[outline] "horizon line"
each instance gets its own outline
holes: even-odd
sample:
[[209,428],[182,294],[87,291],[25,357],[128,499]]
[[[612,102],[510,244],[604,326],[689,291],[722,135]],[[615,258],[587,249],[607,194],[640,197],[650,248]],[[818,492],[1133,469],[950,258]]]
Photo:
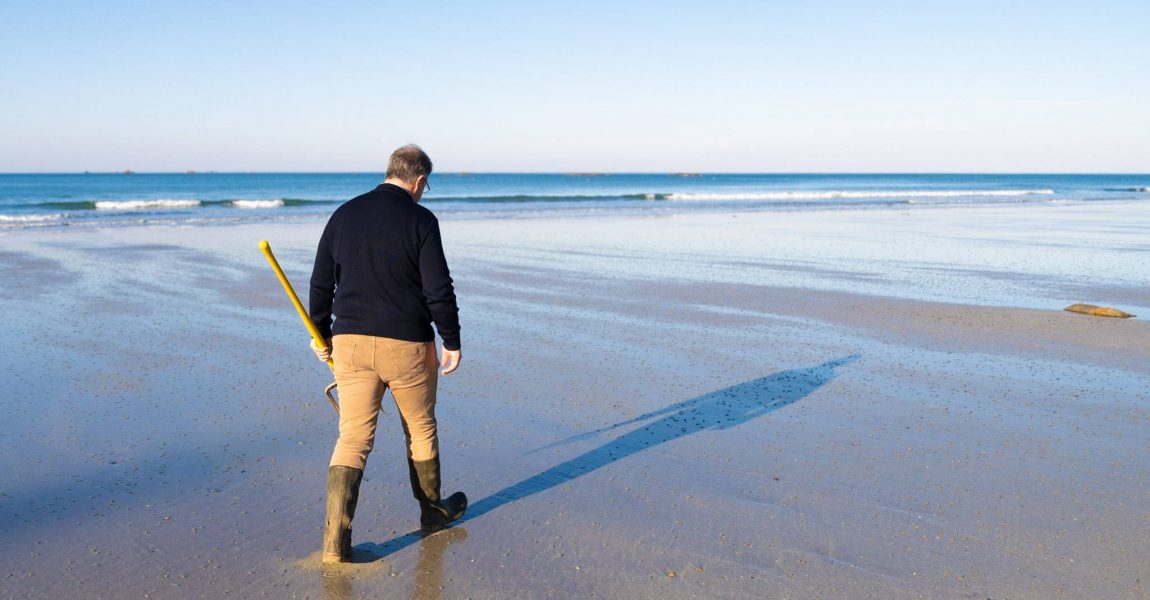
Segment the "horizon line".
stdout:
[[[835,171],[676,171],[661,170],[641,171],[481,171],[460,170],[438,172],[433,170],[432,175],[468,176],[473,175],[555,175],[577,177],[639,175],[701,176],[708,175],[1111,175],[1150,176],[1150,171],[1141,172],[1127,171]],[[383,176],[385,171],[289,170],[279,171],[235,170],[138,171],[129,169],[117,171],[0,171],[0,176],[11,175],[118,175],[122,176],[141,175],[369,175],[376,174]]]

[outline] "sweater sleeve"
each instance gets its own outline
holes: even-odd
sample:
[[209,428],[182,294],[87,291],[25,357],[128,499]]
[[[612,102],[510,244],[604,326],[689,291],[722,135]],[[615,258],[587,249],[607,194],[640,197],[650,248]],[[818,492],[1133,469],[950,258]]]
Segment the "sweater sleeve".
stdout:
[[322,336],[329,339],[332,335],[332,308],[336,283],[336,272],[334,260],[331,250],[332,227],[330,220],[321,237],[317,250],[310,282],[309,309],[310,317]]
[[438,221],[434,218],[422,241],[419,256],[419,266],[424,296],[437,330],[443,341],[444,348],[451,350],[459,350],[461,346],[457,303],[450,274],[444,254]]

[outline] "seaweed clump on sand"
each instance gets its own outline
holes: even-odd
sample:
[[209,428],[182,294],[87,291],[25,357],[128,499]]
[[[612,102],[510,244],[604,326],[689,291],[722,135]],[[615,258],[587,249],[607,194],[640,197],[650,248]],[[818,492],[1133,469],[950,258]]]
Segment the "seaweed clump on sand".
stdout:
[[1064,308],[1066,311],[1084,314],[1092,316],[1096,316],[1118,318],[1133,318],[1135,315],[1113,308],[1079,303]]

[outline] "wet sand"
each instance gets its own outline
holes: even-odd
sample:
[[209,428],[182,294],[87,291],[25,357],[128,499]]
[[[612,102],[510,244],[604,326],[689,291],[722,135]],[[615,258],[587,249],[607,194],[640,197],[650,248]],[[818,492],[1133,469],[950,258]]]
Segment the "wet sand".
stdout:
[[[680,219],[641,218],[443,222],[462,310],[464,359],[460,372],[442,380],[439,406],[446,491],[466,490],[473,508],[455,529],[426,538],[413,534],[418,511],[408,489],[395,408],[383,416],[355,524],[356,565],[326,570],[317,565],[325,471],[336,423],[322,391],[330,376],[306,349],[306,335],[255,244],[267,237],[299,291],[304,290],[320,222],[255,226],[16,231],[1,234],[0,298],[9,309],[0,378],[5,414],[0,430],[0,597],[599,598],[1150,598],[1150,327],[1145,320],[1107,320],[1048,309],[925,301],[914,294],[868,295],[848,291],[861,274],[825,263],[795,265],[769,253],[713,251],[639,257],[585,242],[591,231],[641,230],[635,249],[677,244],[684,229],[710,230],[718,219],[702,216]],[[1146,291],[1118,280],[1105,294],[1134,306],[1150,305]],[[765,215],[743,215],[722,229],[736,237],[768,227]],[[836,213],[824,218],[841,227],[876,217]],[[558,251],[544,260],[536,251],[541,229]],[[1074,290],[1078,282],[1042,280],[1043,290]],[[1026,288],[1024,280],[984,277],[977,281]],[[737,271],[770,275],[735,282]],[[804,284],[783,285],[797,271]]]

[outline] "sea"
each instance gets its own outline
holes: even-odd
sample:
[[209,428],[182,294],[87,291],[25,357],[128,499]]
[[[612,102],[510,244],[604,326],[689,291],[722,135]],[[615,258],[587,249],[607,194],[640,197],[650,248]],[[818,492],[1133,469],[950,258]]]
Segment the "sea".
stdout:
[[[934,209],[974,205],[1030,205],[1146,200],[1150,207],[1150,175],[1002,174],[711,174],[689,173],[647,174],[588,173],[434,173],[423,203],[441,218],[510,218],[731,211],[776,211]],[[318,219],[326,217],[341,203],[378,185],[384,179],[381,173],[124,173],[30,174],[0,174],[0,229],[55,227],[117,227],[162,224],[217,224]]]

